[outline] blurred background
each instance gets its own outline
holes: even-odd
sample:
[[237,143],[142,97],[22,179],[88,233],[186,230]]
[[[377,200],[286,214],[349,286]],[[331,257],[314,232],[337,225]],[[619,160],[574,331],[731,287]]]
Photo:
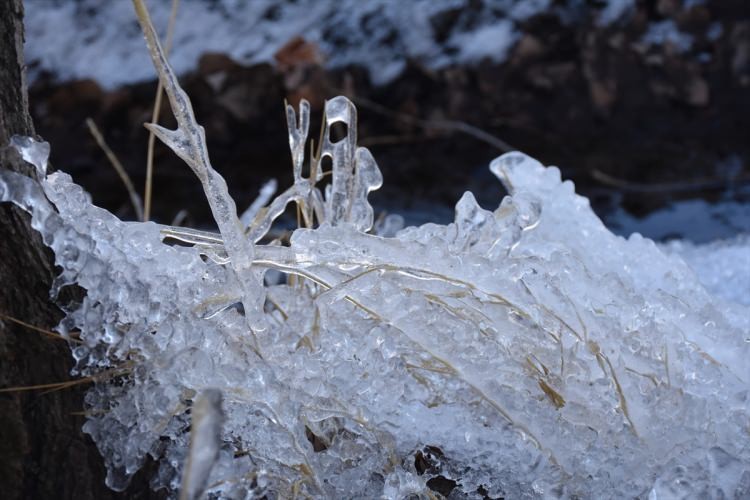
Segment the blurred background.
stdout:
[[[310,137],[317,138],[324,101],[343,93],[359,107],[359,144],[370,148],[383,173],[384,187],[370,196],[377,212],[401,213],[408,224],[452,221],[454,203],[469,189],[486,209],[496,208],[505,192],[488,170],[489,161],[510,149],[520,150],[562,170],[613,231],[625,235],[635,231],[661,241],[677,238],[702,243],[750,231],[750,1],[741,0],[179,0],[174,26],[171,59],[206,131],[213,165],[226,178],[240,211],[252,202],[264,182],[276,177],[282,190],[291,183],[292,174],[283,103],[309,99],[313,109]],[[157,83],[131,3],[125,0],[25,0],[26,54],[31,111],[39,135],[52,144],[52,165],[69,173],[92,194],[94,202],[125,218],[135,219],[126,189],[86,126],[87,117],[94,121],[142,195],[145,178],[148,135],[142,124],[151,120]],[[156,145],[152,219],[169,224],[180,210],[187,210],[186,224],[205,228],[213,224],[197,178],[169,150]],[[159,35],[166,38],[173,0],[150,0],[148,4]],[[160,121],[170,127],[175,123],[164,101]]]

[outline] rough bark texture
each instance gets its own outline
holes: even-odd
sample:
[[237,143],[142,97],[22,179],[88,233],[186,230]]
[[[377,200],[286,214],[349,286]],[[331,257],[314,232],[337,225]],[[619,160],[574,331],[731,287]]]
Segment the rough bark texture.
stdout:
[[[40,391],[0,392],[0,496],[6,499],[82,499],[143,498],[152,496],[143,477],[137,476],[129,491],[121,495],[110,491],[104,484],[105,473],[99,453],[92,441],[81,432],[84,386],[70,390],[45,393]],[[28,215],[8,204],[0,204],[0,313],[49,330],[60,319],[61,313],[49,300],[48,290],[54,273],[52,256],[39,237],[30,227]],[[30,174],[33,168],[23,162],[15,152],[5,148],[12,134],[33,135],[34,131],[29,114],[23,62],[23,8],[21,0],[3,0],[0,4],[0,140],[0,169],[8,169]],[[25,386],[70,380],[72,360],[66,344],[0,318],[0,388]]]

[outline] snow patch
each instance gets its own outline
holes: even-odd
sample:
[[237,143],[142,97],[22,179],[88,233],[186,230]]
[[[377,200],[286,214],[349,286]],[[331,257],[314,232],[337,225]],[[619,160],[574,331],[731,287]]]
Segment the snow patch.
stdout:
[[665,44],[669,44],[680,53],[688,52],[692,48],[693,40],[693,36],[687,33],[681,32],[673,20],[665,20],[661,22],[651,23],[640,41],[649,46],[660,46]]
[[[408,60],[416,60],[433,69],[455,64],[476,64],[486,57],[497,63],[503,62],[520,35],[521,24],[533,16],[548,13],[566,19],[582,8],[576,0],[558,6],[550,0],[489,0],[478,3],[467,0],[411,0],[407,2],[386,0],[181,0],[170,60],[178,75],[193,70],[202,54],[209,52],[225,53],[242,64],[273,62],[273,55],[288,41],[298,36],[317,44],[326,57],[326,66],[334,68],[360,64],[368,68],[373,84],[386,84],[400,75]],[[107,89],[156,77],[143,50],[141,35],[129,1],[78,0],[74,1],[51,0],[26,3],[25,7],[26,57],[32,80],[44,71],[53,73],[60,81],[93,78]],[[609,0],[598,12],[597,23],[609,25],[627,17],[635,8],[635,0]],[[150,1],[149,9],[160,34],[165,35],[171,8],[171,1]]]

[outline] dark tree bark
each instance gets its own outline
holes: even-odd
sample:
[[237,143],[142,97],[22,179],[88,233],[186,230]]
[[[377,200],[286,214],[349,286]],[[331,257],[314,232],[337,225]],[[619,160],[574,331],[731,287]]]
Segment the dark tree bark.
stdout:
[[[153,496],[143,475],[138,475],[126,494],[116,494],[105,486],[102,460],[93,442],[81,432],[84,386],[71,389],[48,393],[29,391],[0,393],[0,497],[7,499],[84,499],[141,498]],[[46,329],[51,329],[63,315],[50,301],[48,292],[54,271],[52,254],[43,244],[38,234],[30,228],[28,215],[10,204],[0,204],[0,313]],[[21,0],[1,0],[0,5],[0,169],[8,169],[31,175],[33,168],[21,160],[16,152],[6,148],[11,135],[34,135],[34,128],[29,114],[23,58],[23,6]],[[72,361],[69,348],[64,341],[52,339],[0,317],[0,388],[35,385],[69,380]]]

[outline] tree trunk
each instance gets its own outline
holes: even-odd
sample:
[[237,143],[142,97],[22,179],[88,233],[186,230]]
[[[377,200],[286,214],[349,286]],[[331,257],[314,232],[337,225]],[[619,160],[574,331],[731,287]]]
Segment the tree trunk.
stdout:
[[[6,499],[96,499],[153,497],[144,474],[137,475],[127,493],[117,495],[104,485],[105,472],[100,455],[90,438],[81,432],[84,387],[78,386],[72,389],[47,393],[40,391],[0,392],[0,496]],[[13,317],[49,330],[63,317],[58,308],[50,302],[48,293],[54,270],[52,255],[29,225],[29,216],[14,206],[0,204],[0,314]],[[6,148],[12,134],[33,135],[35,131],[29,114],[23,59],[23,6],[21,0],[1,0],[0,5],[0,143],[0,169],[9,169],[30,175],[33,168],[21,160],[16,152]],[[66,381],[71,379],[72,358],[66,342],[50,338],[0,317],[0,388],[15,387]]]

